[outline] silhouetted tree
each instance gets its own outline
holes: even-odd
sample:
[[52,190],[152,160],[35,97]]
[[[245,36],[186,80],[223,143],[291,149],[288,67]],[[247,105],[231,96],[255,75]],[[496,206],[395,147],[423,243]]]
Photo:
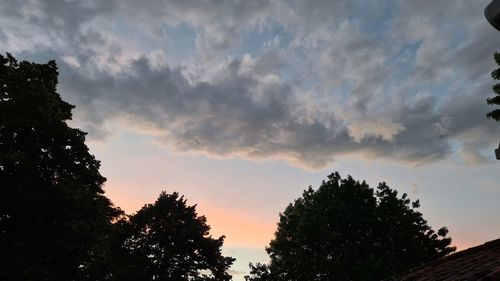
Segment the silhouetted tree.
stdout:
[[310,187],[281,214],[275,237],[266,249],[270,257],[269,265],[251,265],[251,273],[250,280],[302,280],[306,281],[321,280],[377,280],[444,256],[454,251],[455,247],[450,247],[451,238],[446,237],[448,230],[442,227],[436,234],[415,208],[419,207],[419,201],[411,202],[404,193],[401,197],[384,183],[379,184],[376,193],[364,182],[355,181],[351,176],[343,179],[337,173],[332,173],[316,192]]
[[103,194],[102,185],[106,179],[99,174],[99,163],[89,152],[85,142],[85,132],[67,126],[66,121],[70,119],[73,106],[62,100],[56,89],[58,74],[56,63],[52,61],[45,64],[37,64],[24,61],[19,63],[8,53],[5,57],[0,54],[0,262],[0,280],[62,280],[66,281],[89,278],[92,270],[93,263],[103,255],[103,244],[111,220],[120,214]]
[[154,204],[148,204],[127,220],[123,220],[118,223],[120,229],[117,233],[118,242],[112,248],[117,250],[114,254],[113,269],[111,280],[138,280],[145,281],[150,280],[161,281],[194,280],[198,281],[213,280],[232,280],[227,271],[235,259],[222,256],[221,252],[224,236],[214,239],[209,234],[210,227],[206,223],[206,217],[197,215],[195,206],[187,206],[185,197],[179,197],[178,193],[168,194],[162,192]]
[[270,270],[268,265],[260,263],[254,264],[250,263],[249,268],[250,266],[250,275],[245,276],[246,281],[272,281],[274,280],[271,276]]
[[[490,105],[500,105],[500,83],[496,83],[492,88],[496,96],[487,99],[487,103]],[[488,113],[487,112],[487,117],[493,119],[497,121],[500,121],[500,109],[496,109]],[[500,80],[500,68],[496,68],[491,74],[492,78],[496,80]],[[500,64],[500,53],[495,53],[494,56],[495,61],[499,66]]]

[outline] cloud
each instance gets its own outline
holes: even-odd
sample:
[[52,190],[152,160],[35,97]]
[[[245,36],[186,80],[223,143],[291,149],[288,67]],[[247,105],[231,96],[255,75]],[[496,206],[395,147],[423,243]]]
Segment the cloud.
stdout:
[[133,0],[119,1],[120,7],[130,18],[143,25],[157,26],[161,23],[166,23],[172,26],[176,26],[180,24],[185,23],[197,29],[196,41],[197,51],[201,58],[208,62],[212,62],[216,60],[226,52],[236,48],[240,41],[240,32],[243,27],[254,26],[261,24],[267,19],[274,9],[273,1],[267,0],[243,1],[223,0],[195,1],[191,0],[185,1],[171,1],[151,0],[138,2]]
[[379,42],[378,38],[373,37],[361,31],[360,27],[349,21],[345,21],[341,23],[336,31],[328,41],[327,46],[323,49],[318,62],[323,80],[322,82],[328,84],[332,85],[344,83],[350,83],[352,88],[349,94],[358,96],[357,99],[366,99],[369,95],[380,91],[386,80],[391,77],[391,71],[387,65],[387,55],[383,45]]
[[350,135],[356,142],[360,142],[363,139],[369,137],[380,137],[386,141],[391,141],[401,131],[405,128],[400,124],[389,121],[383,121],[379,120],[374,122],[369,120],[368,121],[354,122],[348,126],[349,137]]
[[[158,142],[178,150],[196,152],[218,157],[277,158],[311,168],[320,168],[334,161],[336,156],[357,153],[372,157],[417,164],[440,160],[457,151],[469,165],[482,163],[480,151],[492,145],[500,133],[500,128],[483,116],[489,111],[484,101],[489,94],[492,82],[488,75],[494,66],[491,55],[500,42],[499,37],[483,18],[481,1],[391,1],[381,4],[370,1],[317,1],[311,2],[276,0],[240,1],[103,1],[34,1],[9,1],[0,3],[0,50],[14,50],[20,57],[40,61],[56,57],[61,69],[61,93],[77,106],[75,118],[94,139],[104,139],[112,133],[112,123],[118,120],[154,136]],[[194,30],[193,51],[186,59],[172,60],[172,52],[162,38],[175,42],[183,37],[169,30],[182,25]],[[252,34],[251,47],[243,46],[243,34]]]
[[484,164],[489,162],[478,150],[478,149],[470,145],[465,145],[460,149],[459,154],[465,162],[467,165],[471,165]]
[[0,5],[0,9],[2,17],[0,21],[7,39],[3,46],[17,51],[28,50],[32,50],[35,48],[59,48],[78,47],[73,45],[80,40],[85,40],[85,36],[87,32],[86,25],[90,23],[95,19],[101,16],[108,15],[114,11],[115,6],[113,1],[97,0],[92,0],[83,2],[77,1],[49,0],[47,1],[3,1]]
[[334,119],[329,125],[318,120],[313,116],[307,118],[308,110],[301,102],[292,85],[278,80],[255,75],[251,69],[242,71],[242,61],[234,60],[224,65],[211,81],[189,82],[180,69],[168,67],[153,69],[149,60],[145,57],[132,61],[126,70],[113,76],[103,72],[97,75],[97,79],[85,77],[75,72],[68,66],[63,77],[62,91],[70,95],[80,107],[84,119],[91,118],[91,123],[103,123],[107,120],[119,116],[128,118],[133,122],[153,128],[160,140],[180,150],[202,152],[218,155],[240,155],[250,157],[259,157],[294,154],[294,159],[312,163],[328,160],[323,157],[317,158],[314,147],[320,147],[319,143],[329,134],[333,134]]
[[[385,110],[386,115],[400,122],[382,121],[366,121],[344,125],[330,111],[323,111],[321,105],[307,100],[307,96],[291,83],[253,72],[258,63],[233,60],[223,65],[210,81],[190,82],[180,68],[154,68],[149,59],[143,57],[132,61],[124,71],[113,76],[104,72],[97,75],[98,79],[89,78],[75,72],[71,74],[71,66],[63,72],[62,92],[71,95],[79,106],[76,112],[83,112],[83,119],[90,119],[92,125],[121,117],[140,126],[149,128],[159,141],[181,151],[195,151],[217,156],[230,156],[237,155],[250,158],[284,157],[297,163],[311,167],[321,167],[333,160],[336,154],[363,151],[372,156],[414,162],[430,161],[444,157],[452,150],[447,140],[475,126],[476,122],[457,124],[453,122],[462,117],[464,108],[459,106],[436,109],[436,100],[431,96],[422,95],[411,100],[393,104],[387,103],[388,108],[395,106],[398,110]],[[481,106],[479,102],[463,98],[460,102],[463,106]],[[448,135],[442,133],[444,129],[451,131]],[[440,111],[447,112],[445,116],[440,115]]]

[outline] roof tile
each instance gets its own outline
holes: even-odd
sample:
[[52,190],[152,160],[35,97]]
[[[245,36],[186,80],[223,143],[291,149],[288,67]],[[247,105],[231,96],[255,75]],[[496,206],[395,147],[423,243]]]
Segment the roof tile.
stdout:
[[500,238],[475,247],[462,251],[458,252],[416,268],[402,274],[385,279],[387,281],[423,281],[427,280],[440,281],[500,281]]

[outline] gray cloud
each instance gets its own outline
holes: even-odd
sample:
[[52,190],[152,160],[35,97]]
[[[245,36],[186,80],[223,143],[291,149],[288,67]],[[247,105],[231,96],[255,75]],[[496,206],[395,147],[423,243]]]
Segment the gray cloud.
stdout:
[[273,1],[267,0],[241,1],[225,0],[193,1],[195,0],[181,1],[171,1],[151,0],[143,1],[127,0],[125,1],[119,1],[119,5],[126,14],[140,24],[156,26],[160,22],[165,22],[174,26],[184,23],[194,27],[198,30],[196,38],[197,52],[207,61],[212,62],[227,51],[238,47],[241,28],[251,26],[255,26],[265,23],[275,8]]
[[[10,33],[11,39],[26,37],[27,40],[32,39],[37,39],[42,36],[50,40],[44,43],[51,43],[51,46],[64,45],[66,41],[73,41],[80,37],[86,24],[99,16],[112,13],[116,7],[113,1],[100,0],[80,1],[51,0],[43,1],[21,1],[9,0],[0,2],[0,12],[2,16],[2,25],[6,31]],[[30,35],[35,37],[33,38],[28,38]],[[36,44],[41,42],[31,42]],[[41,33],[37,35],[34,34]]]
[[[320,124],[318,120],[307,120],[302,113],[307,112],[295,94],[291,85],[272,80],[266,81],[249,72],[242,73],[241,61],[233,61],[226,65],[213,81],[191,84],[178,69],[172,69],[167,66],[160,69],[153,69],[148,59],[142,58],[132,62],[127,70],[114,76],[101,73],[98,80],[88,79],[77,73],[63,75],[62,91],[73,96],[72,98],[92,123],[102,123],[107,119],[119,115],[129,115],[157,131],[157,137],[179,149],[201,151],[220,155],[239,154],[251,157],[259,157],[295,153],[294,158],[305,157],[300,160],[310,163],[323,163],[329,160],[324,157],[309,156],[309,149],[313,155],[315,150],[305,147],[318,145],[330,130],[325,124]],[[302,146],[307,149],[299,151]],[[68,68],[65,73],[71,73]]]
[[[0,3],[0,49],[13,49],[22,57],[39,60],[55,57],[61,66],[61,93],[77,106],[77,119],[93,138],[106,138],[111,132],[106,124],[120,119],[155,136],[158,141],[182,151],[194,151],[220,156],[238,155],[251,158],[280,158],[310,167],[322,167],[341,155],[357,153],[416,164],[443,159],[456,150],[470,165],[485,162],[481,152],[495,143],[500,133],[500,127],[484,117],[489,108],[484,101],[489,94],[492,82],[488,75],[493,66],[491,55],[500,42],[500,38],[482,17],[483,1],[393,1],[378,5],[365,1],[233,1],[60,1],[9,1]],[[155,59],[150,49],[141,49],[123,31],[113,34],[125,16],[142,27],[163,31],[161,24],[174,25],[185,24],[195,30],[197,54],[178,65]],[[285,43],[265,42],[258,54],[236,56],[232,52],[240,47],[242,30],[263,30],[272,25],[278,25],[293,38]],[[169,51],[158,44],[154,50]],[[158,36],[158,31],[143,36]]]

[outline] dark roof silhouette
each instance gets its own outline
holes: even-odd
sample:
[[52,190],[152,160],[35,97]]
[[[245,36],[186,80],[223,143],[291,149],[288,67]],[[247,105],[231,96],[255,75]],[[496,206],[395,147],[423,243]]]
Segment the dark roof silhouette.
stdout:
[[416,268],[401,274],[384,280],[389,281],[442,281],[500,281],[500,238],[475,247],[458,252]]

